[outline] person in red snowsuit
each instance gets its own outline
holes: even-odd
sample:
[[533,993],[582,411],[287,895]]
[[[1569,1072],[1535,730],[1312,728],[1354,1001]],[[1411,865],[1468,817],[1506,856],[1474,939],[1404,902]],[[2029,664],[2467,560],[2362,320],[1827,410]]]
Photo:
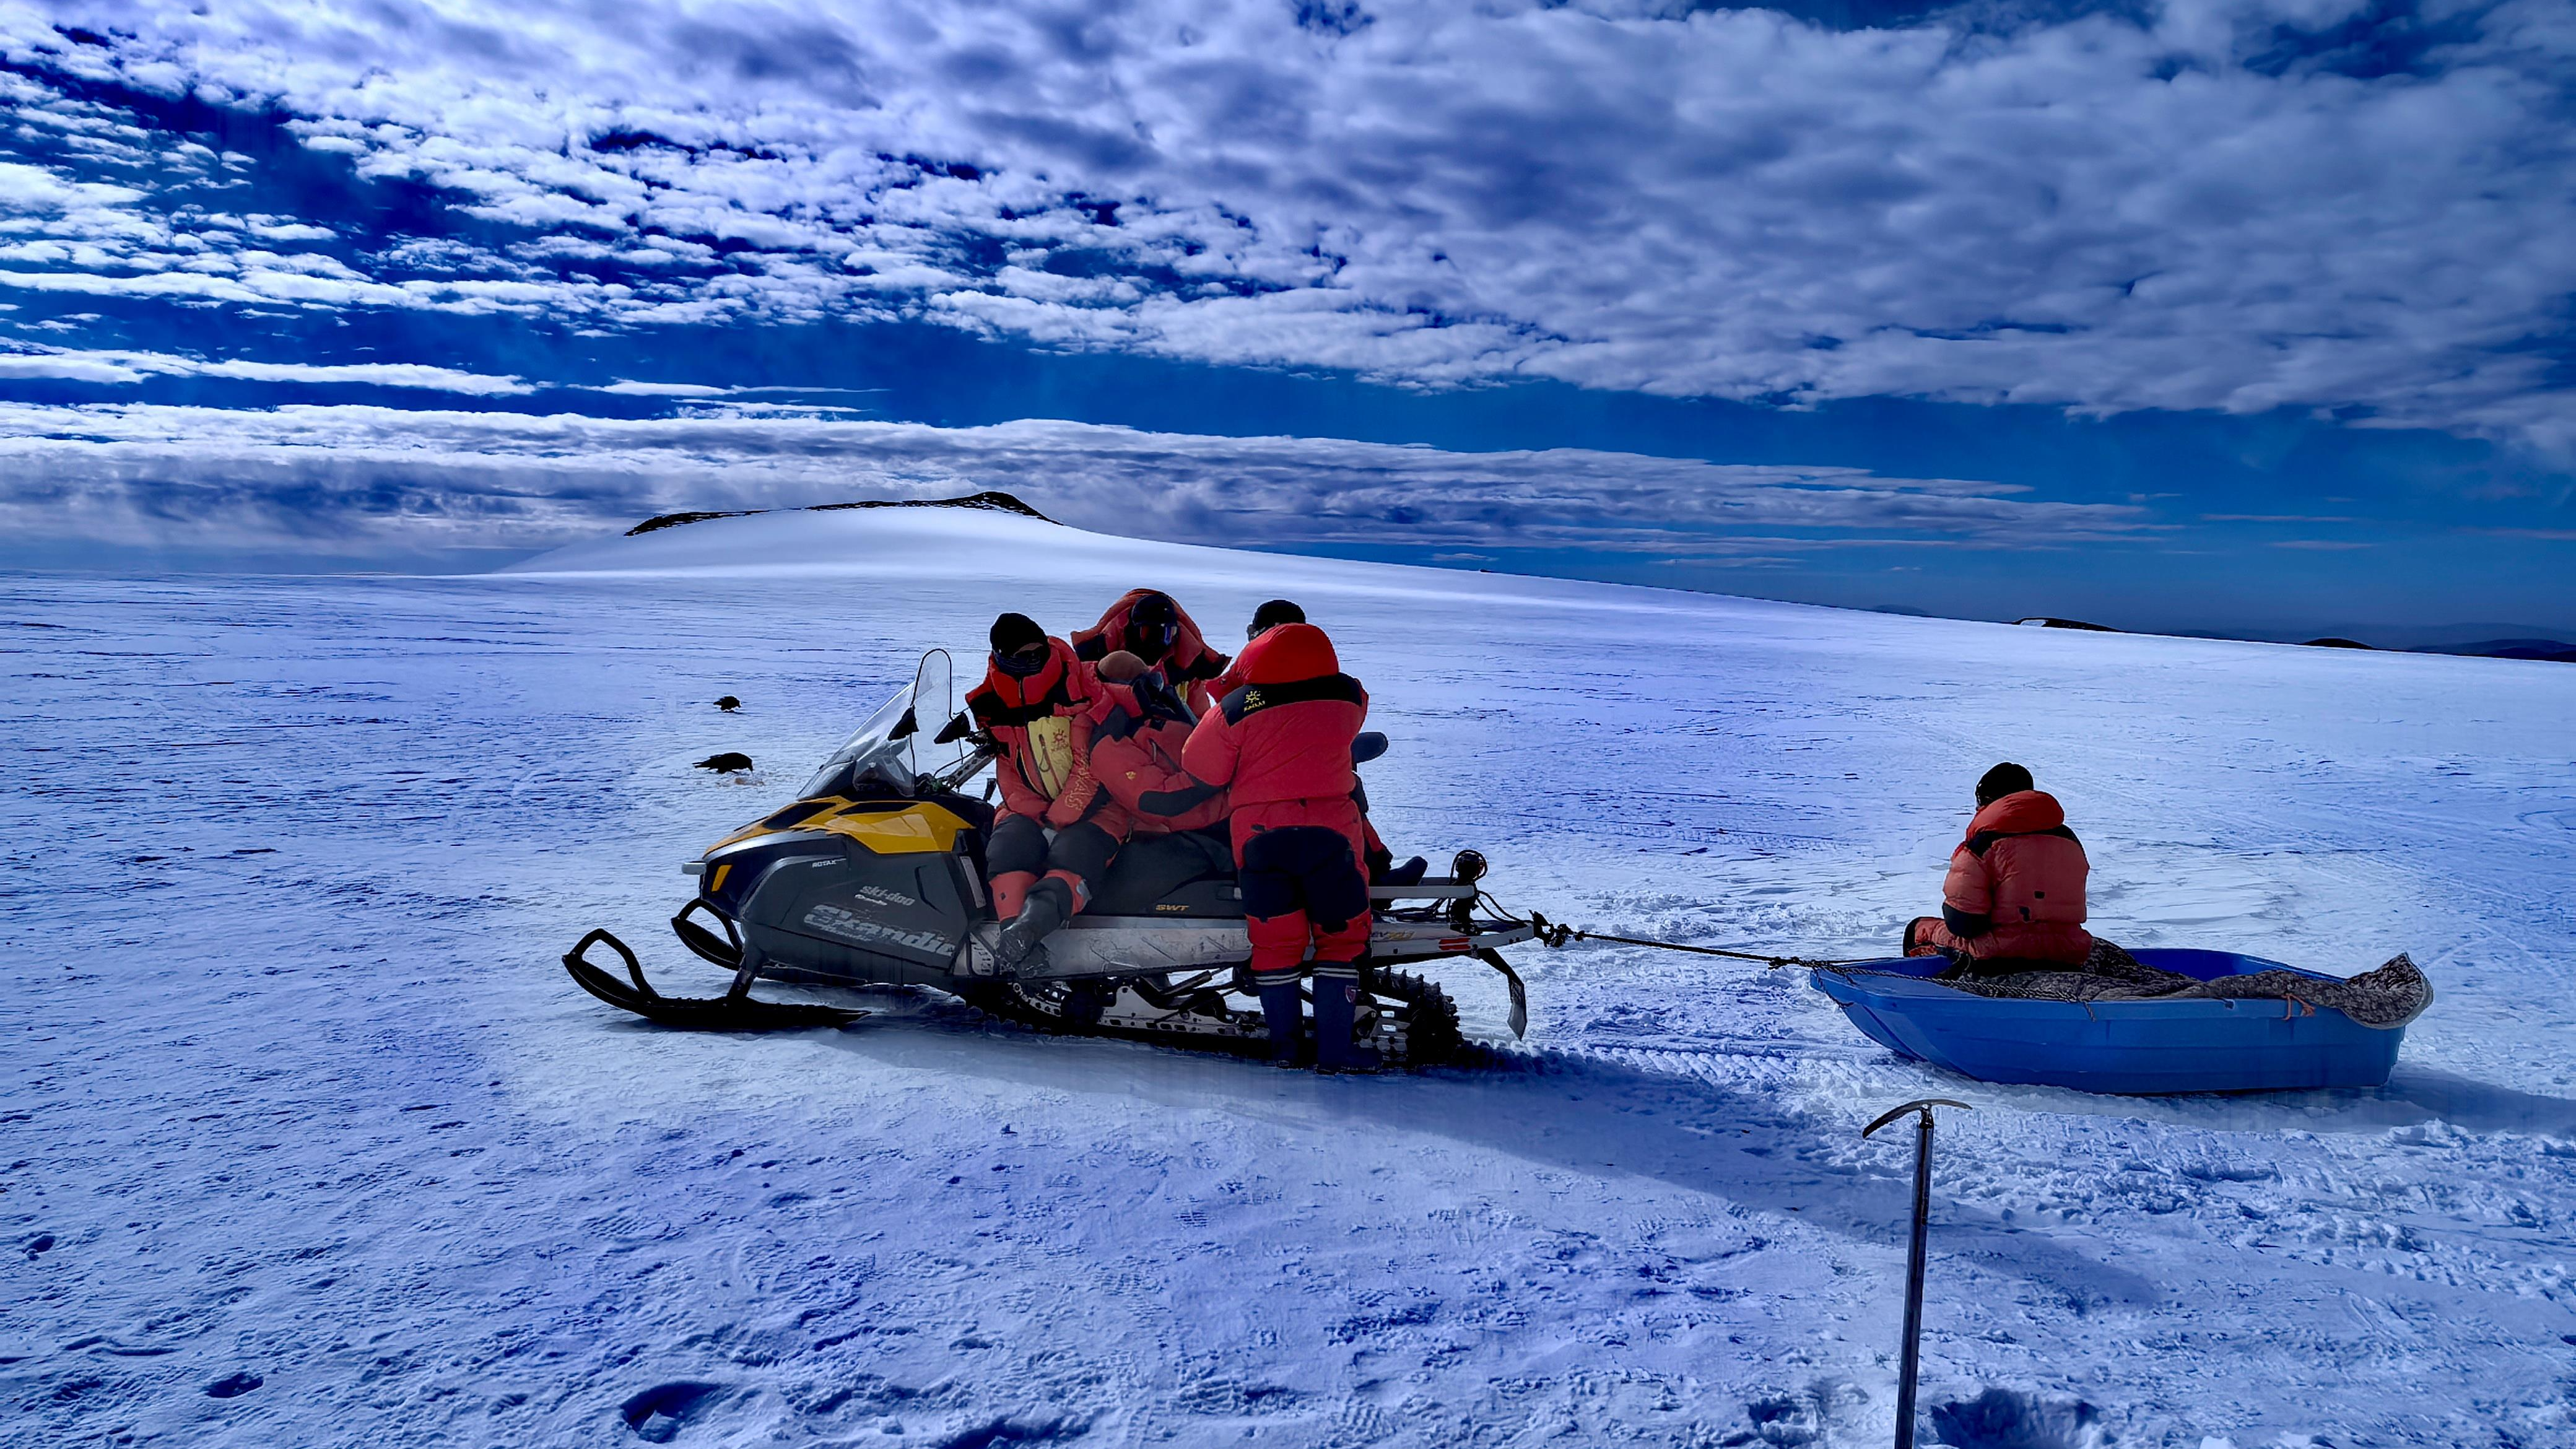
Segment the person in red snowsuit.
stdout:
[[2056,798],[2038,790],[2028,769],[2009,762],[1996,766],[1977,782],[1975,811],[1962,844],[1954,851],[1945,881],[1943,916],[1918,918],[1906,932],[1906,955],[1947,955],[1963,970],[2021,969],[2081,966],[2093,951],[2093,937],[2084,930],[2089,863]]
[[[1131,837],[1217,829],[1226,825],[1231,803],[1223,788],[1191,777],[1182,761],[1182,751],[1196,719],[1158,675],[1125,650],[1105,657],[1097,668],[1107,711],[1096,717],[1093,732],[1093,775],[1128,811],[1133,823]],[[1360,811],[1367,873],[1372,883],[1412,886],[1427,873],[1427,860],[1417,855],[1398,866],[1369,819],[1365,788],[1354,785],[1353,798]]]
[[1092,728],[1092,775],[1133,818],[1133,834],[1144,835],[1208,829],[1225,824],[1231,806],[1224,787],[1201,782],[1188,774],[1181,757],[1196,720],[1162,676],[1134,654],[1121,650],[1107,655],[1097,666],[1103,701]]
[[[1380,884],[1413,885],[1427,873],[1427,860],[1415,855],[1399,866],[1373,826],[1364,787],[1354,786],[1354,797],[1362,816],[1362,827],[1366,848],[1364,860],[1370,881]],[[1246,630],[1247,641],[1256,641],[1273,629],[1288,623],[1304,624],[1309,622],[1301,606],[1286,599],[1273,599],[1260,604]],[[1244,671],[1248,648],[1208,688],[1213,698],[1220,700],[1250,681]]]
[[1223,674],[1232,660],[1209,646],[1195,622],[1168,594],[1142,587],[1129,592],[1112,604],[1091,629],[1074,633],[1070,640],[1078,658],[1095,664],[1113,652],[1125,650],[1161,672],[1166,682],[1197,711],[1209,710],[1217,697],[1209,692],[1208,683]]
[[986,847],[986,865],[996,916],[1005,923],[997,950],[1005,965],[1018,965],[1040,941],[1088,905],[1131,826],[1126,810],[1095,779],[1089,764],[1093,717],[1103,699],[1093,669],[1024,615],[1004,613],[989,633],[992,650],[984,682],[966,696],[975,720],[1002,747],[995,768],[1003,805]]
[[1326,1070],[1367,1070],[1377,1065],[1377,1053],[1353,1042],[1359,965],[1370,939],[1365,828],[1354,792],[1353,742],[1366,718],[1367,696],[1359,682],[1344,673],[1324,632],[1302,622],[1276,627],[1247,648],[1244,668],[1249,680],[1198,722],[1182,753],[1190,775],[1230,789],[1232,840],[1252,950],[1251,967],[1277,1060],[1292,1061],[1301,1024],[1297,980],[1312,944],[1317,1066]]

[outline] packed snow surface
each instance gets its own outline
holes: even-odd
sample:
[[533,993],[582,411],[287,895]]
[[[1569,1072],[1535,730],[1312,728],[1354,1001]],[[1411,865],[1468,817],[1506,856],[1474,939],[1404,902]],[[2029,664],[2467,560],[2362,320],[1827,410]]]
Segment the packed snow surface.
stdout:
[[[1858,1138],[1878,1110],[1926,1094],[1974,1102],[1942,1124],[1924,1361],[1926,1439],[1957,1446],[2576,1443],[2576,1020],[2575,668],[2010,628],[1642,590],[1137,543],[1000,515],[888,510],[726,519],[564,551],[517,575],[451,579],[8,579],[8,797],[0,1438],[12,1443],[1124,1445],[1876,1444],[1890,1430],[1911,1142]],[[1960,1081],[1873,1048],[1798,973],[1621,947],[1516,948],[1534,1006],[1527,1047],[1478,1069],[1333,1080],[1159,1048],[1033,1035],[928,993],[880,993],[854,1028],[753,1038],[660,1032],[577,993],[554,960],[589,925],[617,927],[677,989],[717,985],[658,928],[688,892],[677,865],[776,802],[936,643],[970,662],[1001,607],[1071,629],[1134,583],[1167,586],[1223,641],[1263,597],[1296,597],[1335,637],[1396,747],[1369,771],[1378,820],[1401,852],[1482,848],[1504,901],[1618,933],[1836,957],[1879,954],[1934,895],[1978,772],[2011,757],[2063,798],[2095,861],[2095,926],[2125,945],[2218,945],[2348,974],[2410,950],[2442,990],[2382,1092],[2124,1100]],[[1502,1035],[1499,980],[1471,962],[1444,971],[1474,1033]],[[720,749],[760,762],[748,781],[690,768]]]

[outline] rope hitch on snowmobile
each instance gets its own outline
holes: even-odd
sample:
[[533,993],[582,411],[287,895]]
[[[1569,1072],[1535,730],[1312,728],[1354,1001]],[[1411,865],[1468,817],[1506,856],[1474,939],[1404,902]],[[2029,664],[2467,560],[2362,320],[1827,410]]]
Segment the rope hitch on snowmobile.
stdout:
[[1594,941],[1659,949],[1759,963],[1775,970],[1794,967],[1812,970],[1835,970],[1858,963],[1758,953],[1629,937],[1578,929],[1562,923],[1551,922],[1541,913],[1532,911],[1527,918],[1534,931],[1534,938],[1551,948],[1560,948],[1574,941]]

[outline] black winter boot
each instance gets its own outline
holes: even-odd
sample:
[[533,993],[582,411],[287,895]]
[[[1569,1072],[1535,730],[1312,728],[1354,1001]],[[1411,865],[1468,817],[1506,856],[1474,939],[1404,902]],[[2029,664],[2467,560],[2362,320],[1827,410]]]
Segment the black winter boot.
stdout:
[[1005,969],[1017,969],[1036,952],[1041,941],[1067,923],[1075,912],[1072,888],[1060,878],[1045,878],[1030,888],[1019,916],[1001,929],[995,952]]

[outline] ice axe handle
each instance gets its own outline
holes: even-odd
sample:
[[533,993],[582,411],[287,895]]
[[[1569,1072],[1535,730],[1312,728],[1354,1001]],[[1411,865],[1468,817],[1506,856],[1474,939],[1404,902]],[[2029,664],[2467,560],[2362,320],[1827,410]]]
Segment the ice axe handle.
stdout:
[[1934,1108],[1944,1106],[1975,1110],[1970,1104],[1950,1099],[1920,1099],[1888,1110],[1863,1130],[1864,1138],[1908,1113],[1917,1113],[1917,1148],[1907,1286],[1894,1443],[1895,1449],[1913,1449],[1919,1356],[1919,1339],[1927,1247],[1931,1155],[1934,1127]]

